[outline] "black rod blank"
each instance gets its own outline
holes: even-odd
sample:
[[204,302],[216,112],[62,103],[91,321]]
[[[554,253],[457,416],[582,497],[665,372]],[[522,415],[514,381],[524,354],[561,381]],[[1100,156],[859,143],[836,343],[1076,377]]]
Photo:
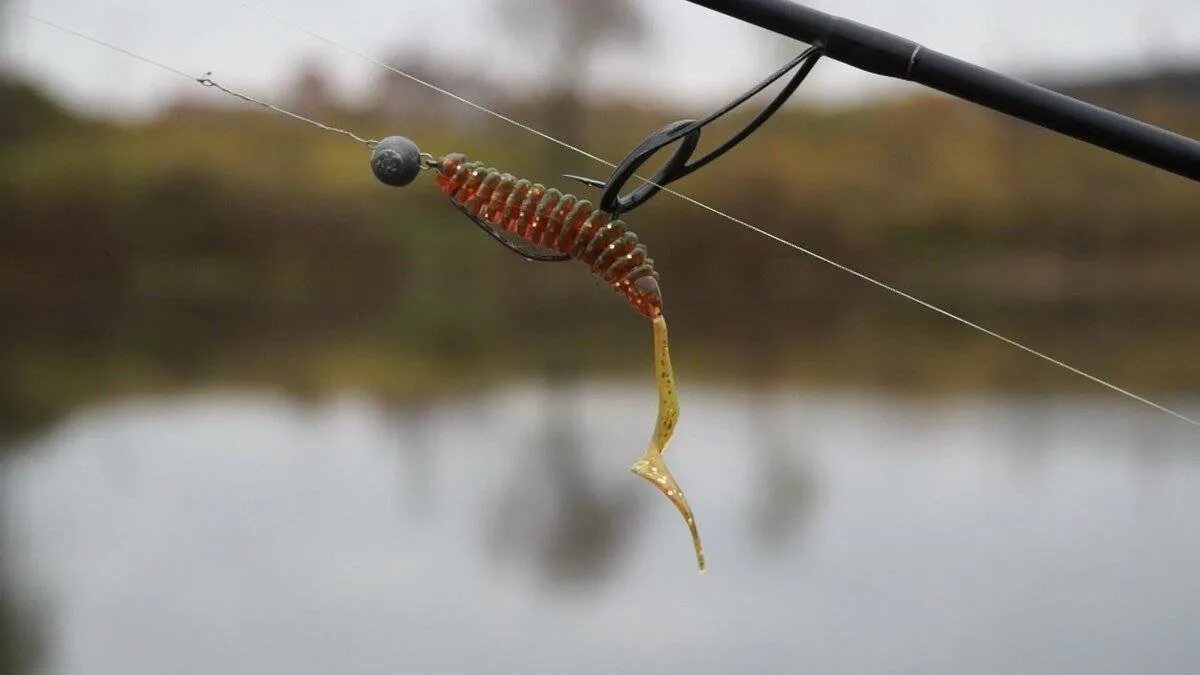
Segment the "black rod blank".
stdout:
[[929,49],[894,34],[784,0],[688,0],[696,4],[821,48],[829,58],[878,75],[912,81],[1185,177],[1200,182],[1200,142],[1062,94],[969,63]]

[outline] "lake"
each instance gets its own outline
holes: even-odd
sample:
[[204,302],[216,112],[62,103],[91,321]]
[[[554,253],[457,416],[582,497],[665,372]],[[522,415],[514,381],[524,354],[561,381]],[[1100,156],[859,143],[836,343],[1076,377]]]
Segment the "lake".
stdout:
[[[667,460],[691,499],[706,546],[710,571],[697,574],[685,526],[666,500],[627,470],[646,443],[654,418],[654,391],[616,385],[558,386],[527,384],[433,402],[384,403],[351,395],[313,403],[256,392],[219,391],[121,401],[78,411],[14,450],[3,466],[5,602],[39,637],[48,673],[545,673],[678,672],[948,673],[1175,673],[1200,671],[1200,434],[1183,423],[1113,398],[905,398],[869,393],[684,389],[682,421]],[[1200,401],[1176,401],[1179,410],[1195,412]]]

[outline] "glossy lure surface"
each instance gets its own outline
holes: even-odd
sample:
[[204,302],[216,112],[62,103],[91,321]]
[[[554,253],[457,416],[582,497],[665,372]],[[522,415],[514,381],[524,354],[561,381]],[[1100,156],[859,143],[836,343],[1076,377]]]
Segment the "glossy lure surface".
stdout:
[[420,153],[410,141],[393,136],[378,143],[371,159],[375,173],[385,184],[406,185],[422,168],[435,170],[438,187],[462,212],[499,242],[527,259],[546,262],[574,260],[587,265],[591,273],[606,283],[635,310],[652,321],[654,366],[659,402],[657,420],[646,450],[631,468],[633,472],[649,481],[677,508],[689,528],[700,570],[705,568],[704,555],[693,512],[662,458],[679,419],[679,406],[669,352],[668,335],[657,271],[645,248],[624,221],[578,197],[469,161],[464,154],[454,153],[438,159]]
[[623,221],[593,207],[588,200],[506,174],[477,162],[469,162],[463,154],[446,155],[439,161],[437,181],[443,192],[470,217],[516,237],[544,251],[585,263],[593,274],[608,284],[639,313],[651,318],[662,315],[662,302],[657,273],[645,247]]

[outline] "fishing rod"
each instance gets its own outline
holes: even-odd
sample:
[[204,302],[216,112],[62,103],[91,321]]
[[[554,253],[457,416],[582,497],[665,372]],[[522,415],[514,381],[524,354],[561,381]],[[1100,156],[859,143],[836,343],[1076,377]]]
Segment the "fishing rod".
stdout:
[[829,58],[875,74],[914,82],[1193,180],[1200,182],[1200,142],[1057,92],[952,57],[888,32],[785,0],[687,0],[699,5],[816,47]]

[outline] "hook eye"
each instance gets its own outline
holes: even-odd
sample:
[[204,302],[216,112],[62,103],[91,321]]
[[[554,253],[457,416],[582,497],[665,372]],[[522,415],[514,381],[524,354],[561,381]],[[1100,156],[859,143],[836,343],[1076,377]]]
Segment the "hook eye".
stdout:
[[[667,125],[650,135],[629,154],[614,171],[606,183],[598,205],[600,209],[616,216],[637,207],[656,194],[664,186],[676,178],[679,171],[685,166],[697,147],[700,137],[701,129],[694,120],[680,120]],[[672,155],[649,181],[623,195],[619,193],[646,161],[664,147],[682,140]]]

